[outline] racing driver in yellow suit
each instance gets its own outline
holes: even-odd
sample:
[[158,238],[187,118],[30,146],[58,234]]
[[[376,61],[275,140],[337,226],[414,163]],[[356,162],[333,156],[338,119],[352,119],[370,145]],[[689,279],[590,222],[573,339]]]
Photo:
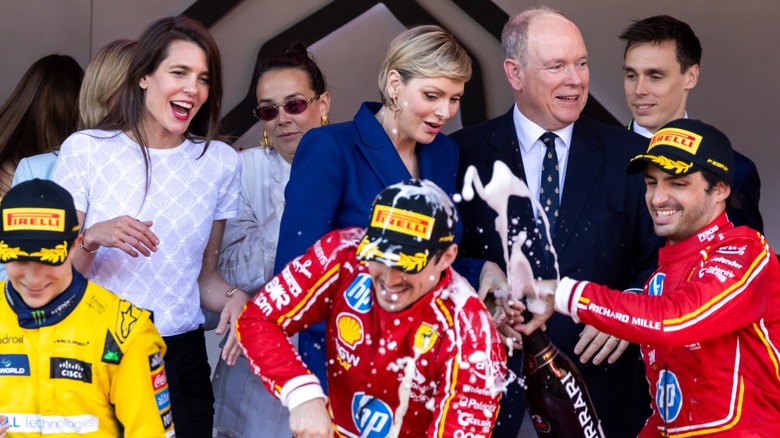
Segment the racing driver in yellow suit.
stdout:
[[163,357],[166,346],[152,323],[150,313],[135,306],[81,276],[71,265],[70,251],[81,251],[78,219],[72,198],[66,190],[52,182],[35,179],[12,188],[0,202],[0,262],[5,263],[9,280],[0,284],[0,437],[175,437]]

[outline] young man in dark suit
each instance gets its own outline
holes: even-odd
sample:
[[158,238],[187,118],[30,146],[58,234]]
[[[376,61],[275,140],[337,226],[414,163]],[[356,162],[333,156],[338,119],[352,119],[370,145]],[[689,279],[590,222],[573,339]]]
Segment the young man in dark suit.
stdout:
[[[495,161],[502,161],[527,184],[533,197],[541,199],[552,222],[552,243],[557,252],[560,275],[575,275],[622,289],[639,287],[656,266],[656,255],[660,242],[653,232],[652,222],[644,206],[644,185],[641,177],[624,174],[625,161],[645,150],[646,140],[630,131],[579,117],[588,97],[588,55],[582,36],[575,24],[556,11],[544,7],[527,10],[509,20],[502,35],[505,71],[517,104],[504,116],[461,130],[453,135],[460,146],[460,184],[468,166],[475,166],[482,181],[490,181]],[[563,352],[578,362],[607,437],[636,436],[650,413],[648,392],[638,347],[563,318],[552,317],[547,324],[548,334]],[[465,227],[461,247],[463,256],[488,260],[482,272],[482,292],[506,285],[503,249],[494,224],[496,214],[481,198],[459,205]],[[539,213],[527,198],[512,197],[508,204],[509,237],[525,231],[529,237],[522,247],[536,278],[556,278],[555,262],[541,233]],[[493,435],[497,437],[516,437],[526,408],[520,385],[511,384],[502,403],[501,413]],[[514,354],[509,360],[509,367],[519,374],[521,370],[521,354]],[[517,335],[505,324],[500,329],[506,337]]]
[[[698,38],[688,24],[668,15],[659,15],[635,21],[619,36],[626,43],[624,55],[624,88],[627,104],[634,117],[628,126],[631,130],[649,138],[663,125],[673,120],[688,117],[686,106],[688,95],[698,82],[702,49]],[[727,208],[728,217],[736,226],[745,225],[763,233],[763,221],[758,207],[760,196],[760,180],[755,164],[747,157],[734,150],[733,180],[731,186],[733,199]]]

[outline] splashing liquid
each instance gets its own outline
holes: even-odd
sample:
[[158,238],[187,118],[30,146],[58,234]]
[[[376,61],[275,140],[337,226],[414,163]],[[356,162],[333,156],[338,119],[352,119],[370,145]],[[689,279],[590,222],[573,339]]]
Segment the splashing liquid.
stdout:
[[[519,383],[524,387],[530,415],[539,436],[547,436],[553,438],[604,437],[601,425],[589,396],[583,380],[576,367],[552,342],[540,329],[527,336],[523,335],[524,353],[524,376]],[[548,241],[552,243],[548,219],[542,206],[531,194],[523,181],[516,177],[504,162],[496,161],[494,165],[493,176],[487,185],[483,186],[475,167],[469,166],[464,179],[463,199],[470,200],[474,197],[474,189],[497,214],[496,229],[502,240],[505,261],[507,262],[507,275],[511,297],[520,301],[528,288],[533,288],[536,298],[527,298],[527,310],[533,313],[542,313],[545,307],[539,295],[543,293],[554,293],[536,288],[531,267],[521,248],[527,238],[526,232],[520,232],[515,239],[510,257],[508,247],[508,217],[507,208],[510,195],[529,198],[536,206],[539,216],[543,221]],[[560,280],[556,251],[551,243],[550,248],[555,263],[556,279]],[[524,319],[530,318],[529,312],[524,312]]]

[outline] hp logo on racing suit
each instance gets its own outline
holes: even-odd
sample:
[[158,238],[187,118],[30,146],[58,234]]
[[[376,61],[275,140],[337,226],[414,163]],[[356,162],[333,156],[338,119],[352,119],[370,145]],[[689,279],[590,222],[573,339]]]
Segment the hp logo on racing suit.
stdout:
[[663,289],[663,284],[665,277],[665,273],[656,273],[652,278],[648,284],[648,296],[661,296]]
[[369,274],[359,274],[348,287],[345,292],[345,297],[349,306],[356,311],[362,313],[366,313],[371,308],[372,302],[372,280]]
[[656,393],[655,398],[661,418],[666,422],[673,422],[678,416],[681,410],[683,400],[680,387],[679,380],[673,372],[666,370],[661,370],[656,385]]
[[361,438],[383,438],[387,437],[392,425],[392,411],[386,403],[379,399],[361,392],[357,392],[353,396],[351,407],[353,420]]

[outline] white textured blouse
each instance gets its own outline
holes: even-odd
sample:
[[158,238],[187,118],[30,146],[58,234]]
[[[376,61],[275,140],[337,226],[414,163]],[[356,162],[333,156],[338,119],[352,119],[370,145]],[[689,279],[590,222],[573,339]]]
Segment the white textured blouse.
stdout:
[[160,239],[158,250],[149,256],[131,257],[120,249],[103,247],[99,249],[88,278],[136,305],[153,311],[155,324],[162,336],[171,336],[194,330],[204,322],[197,279],[202,267],[203,253],[211,232],[213,221],[233,217],[237,214],[241,168],[237,153],[225,143],[213,141],[202,157],[203,144],[186,140],[173,149],[148,149],[151,161],[148,192],[145,188],[147,174],[139,145],[120,131],[86,130],[73,134],[63,143],[54,172],[53,179],[72,193],[77,210],[86,213],[85,227],[126,214],[141,221],[152,221],[151,231]]

